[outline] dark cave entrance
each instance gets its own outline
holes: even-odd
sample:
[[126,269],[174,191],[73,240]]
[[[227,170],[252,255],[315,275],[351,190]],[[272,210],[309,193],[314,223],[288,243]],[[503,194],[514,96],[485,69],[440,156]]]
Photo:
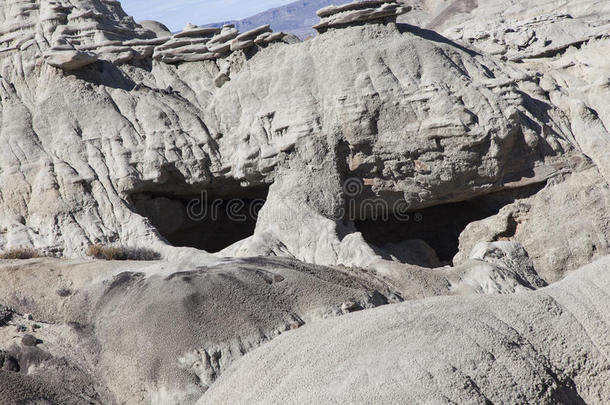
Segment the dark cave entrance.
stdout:
[[158,190],[135,193],[131,195],[132,202],[137,213],[149,219],[162,236],[172,245],[176,247],[190,247],[206,251],[210,253],[216,253],[254,234],[258,213],[266,201],[269,186],[259,186],[246,188],[230,187],[222,189],[214,189],[197,192],[181,190],[172,192],[162,192]]
[[401,244],[406,241],[417,240],[423,241],[433,249],[440,262],[429,266],[419,263],[411,263],[429,267],[433,267],[452,264],[452,260],[459,250],[459,236],[469,224],[497,214],[501,208],[513,202],[518,198],[528,197],[541,189],[545,184],[539,184],[516,190],[504,191],[486,195],[465,201],[448,203],[410,212],[408,220],[398,218],[391,214],[382,219],[375,219],[367,218],[354,221],[357,230],[362,233],[365,240],[371,244],[382,249],[386,246]]

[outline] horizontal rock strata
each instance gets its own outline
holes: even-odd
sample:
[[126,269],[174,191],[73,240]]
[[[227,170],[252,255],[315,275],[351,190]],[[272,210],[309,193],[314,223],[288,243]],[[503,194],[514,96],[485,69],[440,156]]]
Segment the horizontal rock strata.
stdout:
[[328,29],[334,27],[340,27],[365,23],[377,20],[381,20],[385,22],[395,22],[397,17],[410,11],[411,6],[403,6],[391,0],[379,0],[375,1],[369,1],[355,2],[339,6],[329,6],[319,10],[317,14],[321,19],[320,23],[316,24],[313,28],[320,32],[324,32]]
[[153,59],[166,63],[173,64],[184,62],[193,62],[218,59],[227,57],[233,52],[246,50],[257,47],[263,47],[273,42],[281,41],[286,35],[282,32],[273,33],[268,24],[240,34],[234,26],[229,24],[221,28],[201,28],[189,25],[181,32],[176,34],[154,50]]

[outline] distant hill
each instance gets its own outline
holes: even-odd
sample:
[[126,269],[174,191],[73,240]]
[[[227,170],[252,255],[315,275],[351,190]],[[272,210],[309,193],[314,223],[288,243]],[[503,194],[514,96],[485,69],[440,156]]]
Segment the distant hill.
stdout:
[[228,21],[215,23],[205,25],[216,27],[229,23],[235,24],[238,29],[243,32],[265,24],[270,24],[274,31],[281,31],[291,33],[303,38],[316,33],[311,27],[320,21],[316,14],[317,10],[332,4],[338,5],[350,2],[352,0],[300,0],[292,3],[265,11],[248,18],[237,21]]

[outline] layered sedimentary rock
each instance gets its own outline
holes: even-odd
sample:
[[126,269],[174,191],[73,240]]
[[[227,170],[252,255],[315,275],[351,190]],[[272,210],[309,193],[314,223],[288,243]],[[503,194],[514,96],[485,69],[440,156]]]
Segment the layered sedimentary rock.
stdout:
[[99,57],[95,54],[90,52],[85,52],[73,50],[64,50],[66,51],[55,52],[51,52],[45,55],[45,60],[49,65],[66,70],[74,70],[93,63],[97,61]]
[[[4,6],[4,30],[0,39],[1,52],[30,50],[37,54],[42,53],[49,64],[67,70],[73,70],[95,62],[99,59],[119,64],[141,60],[155,54],[155,58],[171,63],[216,59],[225,56],[228,52],[209,52],[205,45],[212,35],[220,30],[190,26],[172,36],[164,25],[151,21],[144,21],[142,25],[136,24],[133,19],[124,13],[118,2],[110,1],[67,1],[59,2],[44,0],[35,2],[15,3],[7,2]],[[256,44],[241,45],[240,50],[255,46],[263,46],[282,39],[284,34],[277,33],[261,37],[257,35],[247,40],[257,40]]]
[[263,47],[273,42],[280,41],[286,36],[282,33],[272,33],[268,25],[262,26],[247,32],[241,33],[232,25],[227,25],[221,28],[202,28],[194,26],[188,26],[181,32],[176,34],[165,43],[155,48],[153,59],[168,63],[192,62],[221,59],[228,56],[233,52],[246,50],[257,47]]
[[157,21],[149,20],[142,20],[137,23],[146,29],[154,32],[157,37],[167,37],[172,35],[170,29],[162,23]]
[[[155,21],[136,24],[112,1],[1,1],[0,107],[0,250],[33,247],[40,253],[63,258],[0,262],[0,402],[177,404],[283,402],[542,402],[601,402],[608,397],[608,362],[607,275],[610,233],[608,68],[606,24],[578,1],[560,7],[543,0],[535,20],[524,2],[454,3],[426,21],[431,4],[402,16],[447,29],[447,37],[419,26],[394,23],[408,8],[389,1],[369,1],[321,10],[320,35],[302,43],[264,26],[241,33],[234,27],[206,28],[190,25],[175,35]],[[91,244],[154,249],[165,261],[110,263],[82,259]]]
[[373,21],[395,22],[397,17],[410,11],[411,7],[407,6],[403,6],[391,0],[371,0],[367,1],[358,1],[339,6],[332,5],[319,10],[317,14],[322,20],[312,28],[320,32],[325,32],[328,28],[341,27],[367,23]]
[[[388,24],[382,19],[348,25],[305,42],[264,47],[259,46],[281,37],[266,26],[241,34],[230,26],[219,29],[191,27],[171,37],[155,38],[155,34],[137,26],[115,5],[94,3],[109,9],[100,18],[75,6],[61,10],[67,20],[54,23],[51,37],[59,37],[58,32],[77,32],[61,37],[75,49],[45,56],[75,69],[86,57],[78,52],[94,52],[100,61],[68,72],[40,63],[46,54],[14,50],[2,53],[3,77],[2,88],[3,126],[2,188],[1,211],[0,243],[5,247],[33,246],[47,252],[71,256],[82,255],[90,243],[117,243],[155,247],[168,257],[187,253],[170,247],[165,242],[213,251],[228,247],[222,254],[247,256],[271,253],[326,265],[338,264],[368,266],[387,259],[434,265],[451,263],[463,225],[451,225],[451,241],[414,233],[389,241],[375,235],[371,205],[381,207],[377,214],[416,213],[431,207],[442,207],[439,214],[424,215],[420,226],[433,230],[453,215],[453,204],[487,196],[479,220],[494,213],[520,192],[569,173],[593,168],[581,131],[562,109],[555,107],[537,76],[416,27]],[[217,229],[187,216],[186,203],[204,193],[211,199],[263,199],[267,201],[251,228],[229,231],[224,246],[206,245],[206,229]],[[102,45],[69,17],[77,12],[105,22],[105,41],[121,41],[121,45]],[[145,46],[136,59],[121,51],[106,59],[99,49]],[[39,9],[49,6],[45,1],[28,13],[14,12],[21,20],[44,24]],[[170,212],[177,221],[170,231],[161,230],[155,212]],[[435,249],[441,260],[420,260],[405,246],[421,246],[416,251]],[[601,128],[602,120],[592,115],[582,125]],[[343,185],[355,179],[358,194],[347,193]],[[571,262],[570,269],[585,264],[584,259]],[[255,46],[258,52],[242,52],[246,46]],[[601,239],[607,236],[605,228],[598,228]],[[603,158],[595,161],[602,169]],[[442,248],[455,244],[455,250]]]
[[610,25],[600,20],[583,23],[582,19],[574,18],[568,14],[549,14],[531,18],[517,23],[499,18],[486,24],[474,25],[466,24],[453,28],[451,36],[476,46],[488,52],[518,61],[555,55],[570,47],[576,47],[591,40],[610,36]]
[[157,41],[153,33],[135,24],[132,17],[126,15],[117,1],[50,1],[44,0],[28,2],[3,2],[2,24],[3,30],[0,40],[1,51],[6,55],[16,51],[23,52],[27,55],[43,55],[54,65],[71,69],[95,62],[96,58],[82,53],[94,52],[98,57],[116,62],[149,57],[153,46]]
[[[553,103],[564,111],[569,118],[578,142],[585,153],[595,161],[608,180],[607,155],[608,129],[610,125],[610,114],[606,100],[609,96],[607,82],[608,61],[604,51],[609,45],[608,35],[610,16],[610,4],[602,0],[594,0],[587,2],[571,1],[559,3],[553,0],[542,0],[533,4],[517,0],[505,1],[500,0],[455,2],[448,5],[426,0],[419,0],[414,3],[418,11],[402,16],[402,21],[422,25],[440,32],[450,38],[467,43],[484,51],[515,62],[517,66],[541,77],[541,87],[550,94]],[[586,132],[588,136],[580,136]]]

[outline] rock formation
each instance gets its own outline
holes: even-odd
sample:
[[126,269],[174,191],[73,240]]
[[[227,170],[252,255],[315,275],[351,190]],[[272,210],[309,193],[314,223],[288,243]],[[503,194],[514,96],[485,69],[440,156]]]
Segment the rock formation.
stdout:
[[[216,28],[189,25],[175,35],[157,21],[134,22],[114,0],[0,1],[0,250],[32,248],[49,258],[0,262],[0,397],[11,403],[45,401],[53,403],[131,403],[302,402],[315,390],[315,402],[366,402],[385,394],[384,401],[525,402],[603,402],[608,392],[608,320],[603,313],[610,246],[610,126],[607,6],[597,1],[598,15],[588,6],[571,0],[562,6],[545,0],[531,10],[524,1],[457,2],[439,10],[434,1],[418,0],[411,6],[389,1],[364,1],[321,9],[317,37],[301,42],[266,25],[241,33],[231,24]],[[91,245],[153,249],[164,261],[120,264],[83,259]],[[293,348],[309,348],[317,338],[328,344],[304,364]],[[346,356],[339,347],[357,348],[357,356]],[[250,383],[242,392],[234,389],[236,380]],[[422,27],[443,29],[443,35]]]
[[[502,192],[540,186],[559,174],[590,167],[565,114],[547,99],[535,76],[453,43],[435,40],[430,34],[376,22],[352,25],[303,43],[266,48],[254,54],[233,50],[278,38],[264,27],[239,35],[229,26],[220,30],[191,27],[171,37],[154,38],[154,34],[137,26],[114,6],[105,5],[107,32],[120,32],[122,37],[105,35],[107,41],[124,41],[120,44],[101,46],[91,39],[78,45],[65,39],[78,52],[95,52],[100,61],[70,73],[36,64],[36,53],[13,51],[24,71],[5,53],[3,116],[12,123],[2,127],[7,146],[3,185],[17,191],[3,196],[1,244],[8,247],[28,245],[69,256],[80,256],[92,242],[153,246],[170,256],[183,254],[181,250],[169,248],[154,227],[155,219],[137,215],[162,197],[178,203],[206,192],[210,198],[267,198],[252,236],[227,250],[226,255],[280,254],[323,265],[368,265],[385,256],[358,231],[358,221],[344,223],[342,216],[354,217],[369,198],[380,198],[392,214],[400,201],[410,212]],[[343,183],[350,178],[361,179],[362,193],[353,201],[345,197]],[[54,57],[73,65],[82,58]],[[33,77],[46,78],[34,87],[28,86]],[[155,60],[177,63],[185,62],[177,68]],[[52,33],[66,30],[58,23]],[[135,43],[146,43],[137,53]],[[28,20],[42,18],[33,12]],[[442,260],[452,260],[448,252]]]
[[412,7],[402,6],[392,0],[371,0],[369,1],[354,2],[339,6],[332,5],[319,10],[317,14],[321,19],[320,23],[313,27],[319,32],[325,32],[328,28],[339,27],[367,23],[378,20],[385,22],[395,22],[397,17],[410,11]]
[[354,403],[399,403],[403,402],[466,403],[604,403],[610,395],[610,370],[607,363],[609,314],[604,309],[609,299],[605,291],[610,282],[607,258],[576,273],[556,285],[534,293],[505,297],[449,298],[393,305],[318,323],[279,337],[235,363],[197,404],[234,403],[298,403],[303,400],[319,403],[349,402]]
[[[97,0],[93,2],[84,1],[62,2],[44,0],[24,6],[7,4],[5,17],[2,23],[5,28],[0,44],[5,47],[4,51],[20,50],[24,51],[32,46],[39,52],[43,52],[46,60],[50,65],[67,70],[73,70],[93,63],[99,59],[108,60],[116,65],[148,58],[154,53],[154,59],[171,63],[217,59],[229,53],[229,43],[225,43],[231,35],[231,31],[215,38],[219,50],[209,51],[204,45],[216,34],[220,34],[221,29],[203,28],[189,25],[182,31],[172,36],[164,25],[153,21],[146,21],[141,25],[136,24],[131,17],[126,16],[118,2]],[[285,35],[281,33],[266,34],[270,27],[265,26],[239,35],[240,43],[234,42],[232,51],[250,48],[256,45],[263,46],[282,39]]]
[[218,59],[229,56],[234,51],[244,51],[252,48],[265,46],[273,42],[280,41],[285,37],[285,33],[272,33],[268,24],[240,34],[233,25],[226,25],[222,29],[212,28],[201,28],[189,25],[181,32],[176,34],[166,42],[156,47],[154,51],[153,59],[168,63],[193,62]]

